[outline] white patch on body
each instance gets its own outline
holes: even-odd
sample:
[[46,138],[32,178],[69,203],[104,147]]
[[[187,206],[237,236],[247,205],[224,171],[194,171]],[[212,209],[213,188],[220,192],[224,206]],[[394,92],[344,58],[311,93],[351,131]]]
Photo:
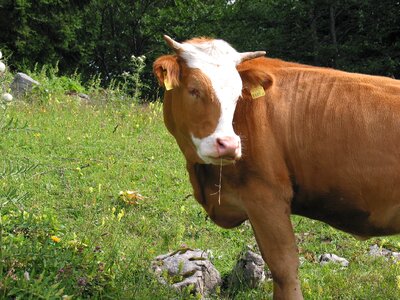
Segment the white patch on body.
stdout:
[[199,69],[209,78],[217,98],[220,103],[221,109],[221,114],[215,132],[204,138],[198,138],[192,135],[193,144],[196,146],[199,157],[207,164],[212,163],[219,164],[218,153],[216,147],[216,139],[229,136],[237,139],[238,144],[237,157],[241,156],[240,138],[234,132],[232,124],[235,108],[242,89],[242,82],[238,72],[235,67],[240,61],[240,54],[227,43],[221,40],[212,40],[203,43],[193,44],[182,43],[183,49],[181,55],[190,68],[195,68]]

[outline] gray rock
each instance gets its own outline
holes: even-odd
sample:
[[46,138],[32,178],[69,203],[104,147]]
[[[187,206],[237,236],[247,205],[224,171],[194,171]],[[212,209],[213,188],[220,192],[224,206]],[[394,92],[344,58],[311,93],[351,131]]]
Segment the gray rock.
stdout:
[[248,250],[241,256],[228,279],[228,284],[231,286],[238,286],[242,285],[253,288],[257,287],[260,284],[265,281],[266,277],[265,268],[265,264],[260,254],[258,254]]
[[324,265],[331,262],[334,263],[340,264],[344,267],[346,267],[349,265],[349,261],[344,258],[338,256],[334,254],[330,254],[326,253],[319,256],[319,261],[321,265]]
[[384,248],[379,247],[377,244],[373,244],[375,245],[370,246],[369,251],[369,255],[374,256],[391,256],[391,251]]
[[78,97],[80,97],[80,98],[85,100],[88,101],[90,100],[90,97],[86,94],[82,93],[78,93]]
[[40,85],[38,84],[40,83],[33,79],[29,76],[23,73],[17,73],[15,76],[11,85],[12,94],[18,97],[24,95],[31,90],[34,85]]
[[187,287],[192,288],[192,293],[197,293],[204,297],[214,292],[217,287],[221,285],[221,278],[219,273],[214,266],[208,259],[207,251],[186,249],[182,249],[175,252],[156,257],[152,264],[152,268],[158,279],[162,284],[169,285],[177,290],[181,290]]
[[392,252],[392,257],[394,261],[399,262],[400,262],[400,252]]
[[376,257],[380,257],[382,256],[388,259],[391,259],[395,261],[395,262],[399,262],[400,260],[400,253],[389,250],[382,247],[380,247],[376,244],[373,245],[369,247],[369,255]]
[[90,99],[89,95],[72,90],[68,91],[65,94],[69,96],[74,96],[78,99],[85,103],[89,103],[90,101]]

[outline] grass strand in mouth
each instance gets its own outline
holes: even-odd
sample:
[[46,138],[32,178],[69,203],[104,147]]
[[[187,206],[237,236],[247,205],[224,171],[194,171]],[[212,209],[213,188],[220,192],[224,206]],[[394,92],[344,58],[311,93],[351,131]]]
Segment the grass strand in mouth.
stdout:
[[220,206],[221,202],[221,196],[222,180],[222,157],[220,160],[219,180],[218,189],[219,187],[218,194],[218,202]]

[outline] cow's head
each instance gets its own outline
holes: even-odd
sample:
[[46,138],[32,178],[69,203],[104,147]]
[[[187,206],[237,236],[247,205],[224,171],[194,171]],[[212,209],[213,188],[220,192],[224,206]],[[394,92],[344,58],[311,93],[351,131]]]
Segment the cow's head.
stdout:
[[168,129],[175,137],[180,148],[189,162],[211,164],[229,164],[241,158],[241,142],[239,136],[235,134],[232,123],[236,104],[241,94],[242,88],[242,82],[236,67],[242,61],[265,55],[263,51],[239,53],[224,41],[220,40],[201,38],[193,39],[183,43],[178,43],[167,36],[163,36],[168,46],[174,50],[175,55],[160,56],[154,63],[153,70],[160,84],[166,88],[164,99],[164,120]]

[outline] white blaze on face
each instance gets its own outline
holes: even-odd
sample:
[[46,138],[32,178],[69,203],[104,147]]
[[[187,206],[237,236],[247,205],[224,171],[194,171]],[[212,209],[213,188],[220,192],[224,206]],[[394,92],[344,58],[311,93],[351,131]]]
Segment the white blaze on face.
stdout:
[[193,144],[196,146],[199,157],[206,163],[219,163],[218,154],[216,147],[216,139],[229,137],[237,142],[238,147],[236,151],[237,159],[241,156],[240,138],[234,132],[232,124],[235,108],[242,89],[242,82],[238,72],[235,67],[240,61],[240,54],[227,43],[221,40],[211,40],[202,43],[194,44],[190,44],[186,43],[182,44],[183,50],[180,54],[190,68],[194,68],[199,69],[209,78],[218,101],[220,102],[221,114],[215,132],[204,138],[198,138],[192,135]]

